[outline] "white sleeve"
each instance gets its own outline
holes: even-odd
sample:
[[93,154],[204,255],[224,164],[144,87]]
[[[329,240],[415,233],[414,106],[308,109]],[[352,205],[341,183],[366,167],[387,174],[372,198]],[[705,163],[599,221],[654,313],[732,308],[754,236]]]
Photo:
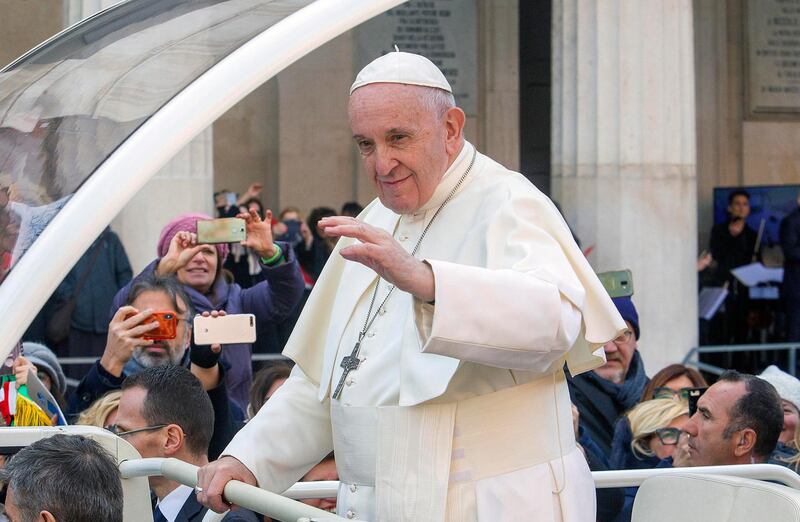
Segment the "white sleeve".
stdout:
[[435,282],[435,306],[415,300],[415,319],[422,344],[422,351],[486,365],[517,370],[544,371],[567,352],[576,341],[581,331],[585,290],[556,236],[568,233],[566,226],[550,206],[512,199],[491,218],[484,243],[486,260],[481,267],[444,261],[426,260],[432,266]]
[[417,320],[424,343],[421,351],[497,367],[530,371],[544,371],[567,352],[577,339],[581,328],[581,313],[569,300],[561,296],[554,284],[508,271],[496,271],[440,262],[432,262],[436,279],[436,305],[415,302]]
[[296,365],[287,381],[275,392],[259,411],[234,438],[222,454],[234,457],[243,463],[257,478],[259,487],[277,493],[282,493],[296,482],[315,465],[333,450],[329,400],[318,401],[318,387]]

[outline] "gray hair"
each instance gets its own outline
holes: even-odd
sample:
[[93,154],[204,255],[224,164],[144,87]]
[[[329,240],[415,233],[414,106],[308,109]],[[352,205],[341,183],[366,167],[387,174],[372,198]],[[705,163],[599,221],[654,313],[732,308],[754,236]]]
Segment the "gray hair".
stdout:
[[[130,306],[143,292],[160,292],[166,294],[170,299],[175,311],[181,314],[186,313],[190,318],[193,314],[193,310],[192,303],[184,290],[183,286],[175,276],[158,276],[154,274],[150,274],[136,279],[131,286],[125,303]],[[180,306],[179,299],[183,302],[183,307]]]
[[455,99],[453,94],[442,89],[431,87],[420,86],[420,101],[426,109],[436,114],[438,118],[442,118],[449,109],[456,107]]
[[82,522],[123,522],[123,493],[119,470],[113,457],[96,442],[83,436],[57,434],[51,437],[40,440],[21,450],[8,461],[4,469],[0,470],[0,481],[4,482],[13,494],[23,522],[34,522],[42,510],[50,512],[59,521]]

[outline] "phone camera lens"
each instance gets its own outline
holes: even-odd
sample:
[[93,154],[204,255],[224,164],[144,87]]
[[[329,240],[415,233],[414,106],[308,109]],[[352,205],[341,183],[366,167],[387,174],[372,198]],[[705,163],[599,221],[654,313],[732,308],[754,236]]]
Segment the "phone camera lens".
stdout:
[[168,320],[172,320],[174,317],[174,315],[172,314],[165,314],[164,317]]

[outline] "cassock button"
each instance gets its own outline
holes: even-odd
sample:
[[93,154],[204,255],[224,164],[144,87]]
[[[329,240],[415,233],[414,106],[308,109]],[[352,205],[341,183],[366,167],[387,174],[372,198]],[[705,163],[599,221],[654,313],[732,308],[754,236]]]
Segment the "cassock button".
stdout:
[[345,383],[348,387],[349,386],[353,385],[355,381],[354,380],[353,378],[348,378]]
[[356,513],[352,510],[348,510],[346,513],[346,518],[351,519],[355,519],[356,515]]
[[369,338],[373,338],[375,336],[375,332],[374,331],[370,331],[372,332],[367,333],[367,337]]
[[402,242],[404,242],[408,240],[408,236],[406,234],[402,234],[399,236],[399,240]]
[[351,484],[349,488],[352,493],[355,493],[357,490],[357,485],[353,484]]
[[384,315],[386,313],[386,309],[385,307],[381,307],[379,310],[379,315]]

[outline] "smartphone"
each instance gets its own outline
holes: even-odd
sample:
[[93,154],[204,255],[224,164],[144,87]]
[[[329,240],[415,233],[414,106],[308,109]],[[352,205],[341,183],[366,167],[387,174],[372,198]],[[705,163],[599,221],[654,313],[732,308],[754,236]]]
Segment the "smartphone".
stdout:
[[255,315],[251,314],[233,314],[220,317],[204,317],[200,315],[195,316],[193,323],[194,336],[195,344],[200,345],[223,344],[254,343],[256,339]]
[[621,297],[629,297],[633,295],[634,291],[632,276],[630,269],[624,269],[626,270],[610,271],[596,274],[606,290],[612,298]]
[[[143,321],[141,324],[158,323],[158,327],[143,334],[142,338],[146,340],[168,340],[175,339],[177,335],[177,316],[175,312],[169,311],[153,312],[150,317]],[[129,314],[126,319],[131,317],[137,314]]]
[[222,219],[204,220],[197,220],[197,237],[198,243],[204,244],[227,243],[239,242],[246,239],[246,234],[245,221],[238,218],[220,218]]
[[689,416],[692,417],[697,410],[697,404],[699,399],[707,389],[707,387],[699,387],[695,388],[688,388],[688,406]]

